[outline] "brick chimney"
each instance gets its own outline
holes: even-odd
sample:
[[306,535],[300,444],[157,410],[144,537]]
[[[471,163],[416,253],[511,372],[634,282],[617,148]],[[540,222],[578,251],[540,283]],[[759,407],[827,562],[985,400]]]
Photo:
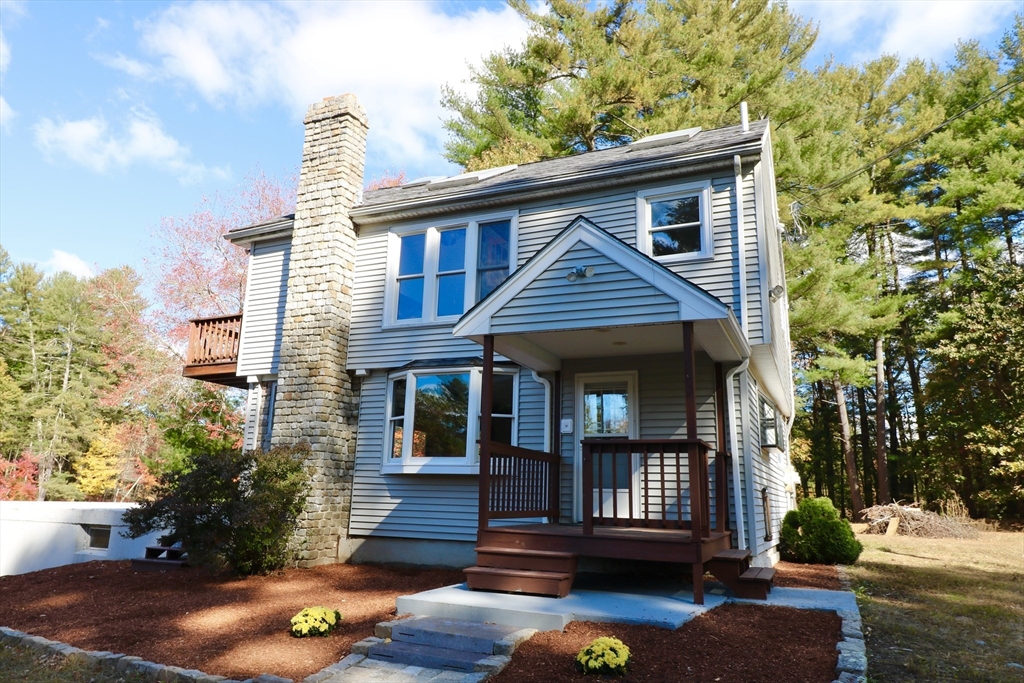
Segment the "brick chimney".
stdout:
[[305,120],[305,134],[293,232],[273,431],[273,445],[308,443],[312,449],[307,464],[311,466],[309,498],[295,539],[300,567],[339,562],[339,551],[347,535],[351,505],[358,399],[346,370],[355,259],[355,231],[348,213],[362,189],[368,123],[366,113],[353,95],[345,94],[310,105]]

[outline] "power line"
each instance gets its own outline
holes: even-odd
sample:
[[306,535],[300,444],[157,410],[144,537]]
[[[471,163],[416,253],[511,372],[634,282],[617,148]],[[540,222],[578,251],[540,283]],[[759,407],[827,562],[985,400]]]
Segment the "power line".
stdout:
[[819,188],[810,190],[809,195],[816,195],[841,185],[880,162],[892,157],[926,137],[940,130],[954,121],[1002,95],[1016,85],[1024,82],[1024,77],[1020,77],[1005,84],[984,98],[978,101],[942,122],[933,128],[904,143],[898,145],[884,155],[873,160],[835,180]]

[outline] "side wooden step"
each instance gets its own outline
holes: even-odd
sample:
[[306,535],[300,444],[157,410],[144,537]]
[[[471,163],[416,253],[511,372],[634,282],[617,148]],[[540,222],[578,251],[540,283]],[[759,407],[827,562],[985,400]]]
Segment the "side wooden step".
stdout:
[[508,568],[475,566],[464,569],[469,588],[473,590],[484,590],[565,597],[569,594],[574,576],[568,572],[540,571]]
[[730,549],[721,551],[705,564],[705,568],[723,583],[732,589],[742,574],[748,569],[751,554],[749,550]]
[[751,567],[742,574],[733,590],[737,597],[749,599],[765,600],[773,585],[776,570],[771,568],[757,567]]

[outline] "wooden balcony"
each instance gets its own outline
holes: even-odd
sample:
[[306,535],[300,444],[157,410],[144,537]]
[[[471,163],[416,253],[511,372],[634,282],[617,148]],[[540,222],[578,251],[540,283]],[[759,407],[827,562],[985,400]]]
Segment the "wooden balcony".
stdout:
[[240,388],[247,388],[246,378],[236,376],[242,317],[241,313],[232,315],[201,318],[190,320],[189,338],[186,353],[186,363],[183,369],[183,376],[226,386]]

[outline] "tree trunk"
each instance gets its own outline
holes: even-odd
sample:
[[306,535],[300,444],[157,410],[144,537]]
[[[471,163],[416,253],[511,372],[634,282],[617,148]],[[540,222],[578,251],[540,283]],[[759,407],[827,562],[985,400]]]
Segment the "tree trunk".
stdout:
[[870,425],[869,425],[865,391],[863,387],[858,387],[857,391],[860,422],[861,453],[863,472],[863,494],[866,506],[873,506],[873,487],[872,483],[874,479],[873,454],[871,450],[870,437]]
[[887,504],[891,502],[886,447],[887,436],[886,431],[885,365],[884,341],[881,335],[875,338],[876,374],[876,468],[878,480],[877,493],[878,504]]
[[842,384],[838,375],[833,375],[832,382],[837,407],[841,433],[841,441],[843,449],[847,480],[849,488],[853,519],[859,522],[864,505],[858,480],[856,461],[851,435],[850,422],[848,416],[845,393]]
[[1004,212],[1001,215],[1004,234],[1007,247],[1008,258],[1011,265],[1016,265],[1015,256],[1015,246],[1013,241],[1012,230],[1008,214]]

